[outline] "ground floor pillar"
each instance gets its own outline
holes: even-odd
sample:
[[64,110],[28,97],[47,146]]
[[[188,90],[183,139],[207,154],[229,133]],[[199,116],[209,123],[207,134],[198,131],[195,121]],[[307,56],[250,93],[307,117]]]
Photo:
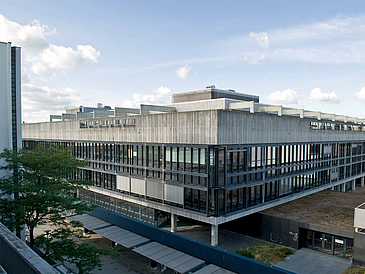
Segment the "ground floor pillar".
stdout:
[[176,233],[177,231],[177,215],[172,213],[171,214],[171,232]]
[[355,191],[356,185],[356,180],[353,180],[352,183],[352,191]]
[[346,183],[343,183],[341,186],[341,190],[342,192],[346,192]]
[[361,177],[361,187],[364,187],[364,177]]
[[212,223],[211,228],[211,245],[214,246],[218,246],[218,225],[213,225]]

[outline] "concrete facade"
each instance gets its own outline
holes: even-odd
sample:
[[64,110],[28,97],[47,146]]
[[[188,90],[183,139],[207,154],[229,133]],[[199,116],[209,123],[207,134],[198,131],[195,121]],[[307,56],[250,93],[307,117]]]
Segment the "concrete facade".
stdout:
[[[183,93],[180,102],[162,106],[141,105],[138,113],[138,109],[115,108],[113,117],[81,118],[83,111],[75,114],[81,119],[23,125],[23,138],[25,147],[32,148],[39,143],[53,142],[73,146],[75,157],[90,160],[89,166],[82,169],[78,176],[95,181],[95,186],[80,194],[84,199],[138,219],[158,225],[157,216],[163,213],[174,214],[212,224],[212,245],[217,243],[217,225],[329,188],[353,188],[354,179],[365,177],[365,120],[331,114],[259,104],[257,96],[242,95],[234,92],[221,90],[219,99],[191,101],[197,99],[192,95],[212,94],[212,87],[204,90]],[[235,100],[226,94],[235,94]],[[107,110],[110,115],[113,110]]]

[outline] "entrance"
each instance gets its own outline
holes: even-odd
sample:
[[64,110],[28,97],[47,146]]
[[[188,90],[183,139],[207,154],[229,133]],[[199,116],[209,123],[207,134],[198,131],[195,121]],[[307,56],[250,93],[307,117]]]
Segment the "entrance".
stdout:
[[299,234],[300,240],[299,245],[299,249],[303,247],[305,248],[309,248],[313,250],[342,257],[347,258],[353,257],[353,239],[339,236],[320,232],[306,229],[300,227]]

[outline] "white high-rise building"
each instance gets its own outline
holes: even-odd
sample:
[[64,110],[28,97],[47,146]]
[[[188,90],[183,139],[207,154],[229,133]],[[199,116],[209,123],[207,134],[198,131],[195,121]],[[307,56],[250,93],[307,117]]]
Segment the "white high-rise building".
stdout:
[[0,42],[0,122],[1,126],[0,135],[0,151],[2,151],[6,148],[17,150],[21,147],[21,68],[21,51],[20,47],[15,47],[11,45],[11,43]]
[[[20,149],[22,146],[21,121],[21,51],[20,47],[15,47],[11,45],[11,42],[0,42],[0,152],[7,148],[9,149],[16,150]],[[4,170],[0,170],[0,177],[8,176],[10,171]],[[0,165],[3,165],[3,160],[0,160]]]

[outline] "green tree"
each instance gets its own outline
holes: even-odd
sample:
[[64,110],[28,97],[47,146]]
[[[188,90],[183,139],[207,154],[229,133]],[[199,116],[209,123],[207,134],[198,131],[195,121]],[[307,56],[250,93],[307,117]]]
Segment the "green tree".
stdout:
[[[80,168],[88,163],[77,159],[72,155],[72,147],[64,148],[60,146],[51,145],[47,148],[40,146],[33,150],[22,149],[18,151],[5,149],[0,155],[4,163],[1,169],[10,171],[9,176],[0,179],[0,191],[3,195],[0,199],[0,221],[12,230],[20,230],[25,226],[29,232],[30,247],[38,246],[45,250],[45,256],[59,261],[72,261],[79,269],[79,273],[84,273],[100,265],[100,255],[106,253],[85,244],[78,245],[76,237],[83,237],[80,222],[68,222],[65,215],[86,213],[94,208],[76,197],[77,190],[92,184],[92,182],[77,179],[73,179],[73,174],[77,174]],[[35,227],[51,223],[55,228],[46,237],[42,235],[35,237],[34,232]],[[95,260],[88,260],[84,253],[89,251],[89,258],[93,257]]]

